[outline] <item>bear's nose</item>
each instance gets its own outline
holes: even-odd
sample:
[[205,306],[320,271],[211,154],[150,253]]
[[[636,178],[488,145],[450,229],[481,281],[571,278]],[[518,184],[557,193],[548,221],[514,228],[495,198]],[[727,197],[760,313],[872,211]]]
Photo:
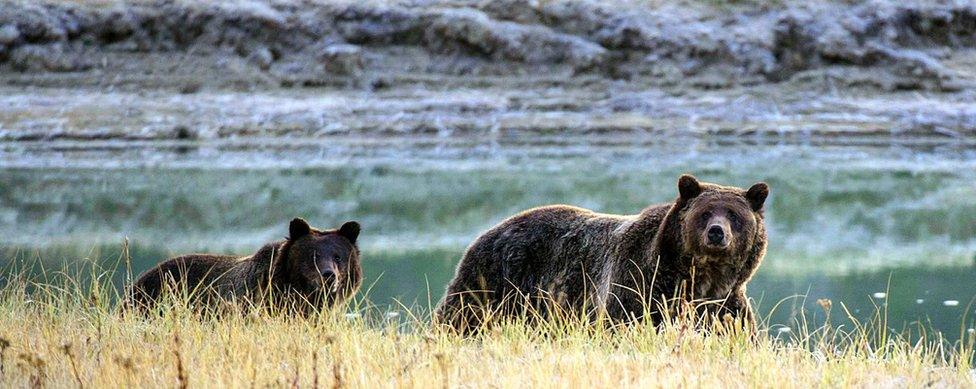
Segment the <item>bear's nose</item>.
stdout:
[[715,245],[719,245],[723,244],[725,236],[724,231],[722,227],[717,225],[713,225],[708,229],[707,233],[707,237],[710,244]]
[[335,273],[332,269],[326,269],[321,271],[321,276],[326,279],[331,279],[335,278],[336,274]]

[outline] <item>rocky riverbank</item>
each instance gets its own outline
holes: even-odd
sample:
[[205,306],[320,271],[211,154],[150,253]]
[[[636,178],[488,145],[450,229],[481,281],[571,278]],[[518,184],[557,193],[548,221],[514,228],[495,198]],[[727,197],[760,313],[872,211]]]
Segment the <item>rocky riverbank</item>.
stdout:
[[816,138],[927,139],[966,143],[976,135],[976,5],[970,2],[783,2],[773,6],[747,2],[724,2],[450,1],[396,2],[238,1],[208,2],[162,0],[142,1],[0,1],[0,139],[19,141],[55,139],[209,139],[250,136],[292,136],[311,137],[371,134],[495,135],[552,133],[759,137],[791,140]]

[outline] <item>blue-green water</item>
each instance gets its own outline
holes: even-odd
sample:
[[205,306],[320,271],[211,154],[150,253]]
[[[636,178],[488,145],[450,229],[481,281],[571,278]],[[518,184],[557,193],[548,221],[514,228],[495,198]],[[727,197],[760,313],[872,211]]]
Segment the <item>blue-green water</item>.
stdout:
[[45,147],[26,157],[24,149],[0,151],[0,243],[5,264],[39,258],[44,264],[77,263],[85,257],[114,264],[124,238],[128,238],[135,272],[143,271],[162,258],[179,253],[206,251],[246,254],[286,234],[288,220],[299,215],[324,228],[355,219],[363,224],[362,244],[369,299],[375,303],[426,307],[438,300],[465,246],[481,231],[519,210],[544,204],[567,203],[611,213],[635,213],[648,204],[673,200],[677,175],[688,171],[707,181],[744,186],[763,180],[773,188],[766,209],[771,244],[766,259],[748,291],[773,324],[793,326],[800,315],[823,316],[816,299],[831,298],[837,313],[842,303],[858,319],[869,319],[881,306],[895,330],[918,325],[943,331],[951,339],[973,326],[976,266],[976,158],[970,149],[938,149],[715,144],[685,145],[639,144],[629,145],[485,143],[440,144],[436,141],[419,145],[331,144],[276,145],[263,148],[191,144],[100,150]]

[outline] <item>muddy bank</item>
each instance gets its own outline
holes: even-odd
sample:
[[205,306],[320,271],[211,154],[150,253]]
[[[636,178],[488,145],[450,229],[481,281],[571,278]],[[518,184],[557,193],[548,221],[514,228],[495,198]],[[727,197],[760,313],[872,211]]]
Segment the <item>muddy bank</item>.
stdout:
[[945,94],[905,92],[878,95],[820,89],[784,91],[782,84],[742,89],[699,91],[693,94],[681,89],[645,89],[651,86],[599,80],[551,88],[546,79],[491,79],[490,86],[472,87],[469,79],[438,78],[444,87],[417,86],[375,91],[311,88],[248,92],[206,89],[189,95],[164,91],[143,91],[37,88],[0,88],[0,139],[9,141],[96,140],[152,141],[169,140],[188,142],[270,138],[326,140],[349,139],[370,142],[376,138],[427,138],[448,144],[458,139],[498,142],[550,141],[554,145],[581,141],[603,143],[679,142],[683,139],[733,140],[760,143],[875,143],[886,144],[931,142],[969,145],[976,139],[976,95],[955,93],[948,102]]
[[5,105],[0,110],[0,139],[21,141],[63,139],[213,139],[248,136],[288,136],[311,137],[369,134],[495,135],[508,133],[643,134],[675,136],[756,136],[793,141],[820,137],[931,138],[953,142],[970,141],[976,133],[976,5],[969,2],[915,2],[906,6],[877,1],[854,4],[827,2],[776,5],[662,2],[654,3],[563,1],[438,1],[395,4],[384,2],[244,1],[0,1],[0,86]]

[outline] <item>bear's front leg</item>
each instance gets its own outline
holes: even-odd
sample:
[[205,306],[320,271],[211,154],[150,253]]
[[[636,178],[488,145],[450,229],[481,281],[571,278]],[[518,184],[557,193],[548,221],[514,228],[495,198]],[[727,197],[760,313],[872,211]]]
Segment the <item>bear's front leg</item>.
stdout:
[[725,301],[724,304],[717,304],[712,314],[722,322],[722,326],[728,329],[743,329],[754,335],[756,331],[756,322],[752,306],[743,289],[739,289],[731,294]]
[[713,300],[697,304],[696,308],[698,317],[697,325],[704,330],[712,330],[722,333],[731,333],[743,330],[753,334],[756,330],[756,325],[751,305],[744,291],[738,291],[733,293],[723,300]]

